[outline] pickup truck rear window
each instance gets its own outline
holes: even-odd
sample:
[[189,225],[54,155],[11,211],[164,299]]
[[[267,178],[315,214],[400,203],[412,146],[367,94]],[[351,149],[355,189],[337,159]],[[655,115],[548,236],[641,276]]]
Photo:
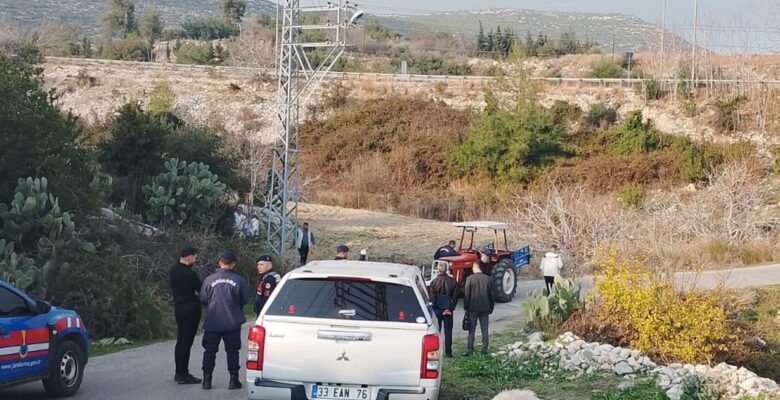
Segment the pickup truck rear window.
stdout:
[[368,281],[317,279],[295,279],[286,282],[267,311],[266,315],[368,321],[388,321],[416,323],[418,317],[425,317],[416,294],[412,287],[389,283]]

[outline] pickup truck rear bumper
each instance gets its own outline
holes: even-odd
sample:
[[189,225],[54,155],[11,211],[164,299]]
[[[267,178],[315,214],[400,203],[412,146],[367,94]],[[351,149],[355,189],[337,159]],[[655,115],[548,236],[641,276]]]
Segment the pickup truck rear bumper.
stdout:
[[305,386],[300,384],[297,385],[267,380],[262,380],[261,378],[257,378],[254,383],[254,387],[267,389],[276,393],[283,393],[287,391],[289,392],[289,400],[308,400]]
[[[268,398],[290,400],[309,400],[305,386],[301,384],[292,384],[256,378],[254,382],[254,387],[258,389],[257,395],[262,393],[262,397],[253,395],[256,393],[250,387],[250,399],[259,398]],[[403,389],[380,389],[377,393],[375,400],[385,400],[438,399],[438,393],[431,393],[436,396],[426,396],[426,387],[422,387],[414,390]]]

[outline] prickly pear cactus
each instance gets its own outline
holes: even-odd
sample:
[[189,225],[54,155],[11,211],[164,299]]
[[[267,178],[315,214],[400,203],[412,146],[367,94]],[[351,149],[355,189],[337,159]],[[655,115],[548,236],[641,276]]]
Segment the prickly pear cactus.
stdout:
[[28,178],[19,180],[10,208],[4,204],[0,205],[0,217],[3,221],[2,236],[16,244],[17,250],[27,254],[37,250],[42,257],[52,257],[58,249],[73,239],[75,226],[70,214],[61,210],[57,198],[48,192],[48,181],[44,178],[37,179]]
[[40,278],[41,271],[34,263],[32,259],[25,257],[14,252],[14,243],[5,241],[4,239],[0,239],[0,278],[23,291],[28,292]]
[[219,177],[211,172],[208,165],[201,163],[190,163],[172,159],[165,163],[165,172],[155,177],[152,183],[143,187],[143,191],[150,209],[147,215],[151,222],[182,226],[187,225],[202,227],[209,227],[215,225],[218,214],[218,208],[225,195],[226,185],[219,181]]

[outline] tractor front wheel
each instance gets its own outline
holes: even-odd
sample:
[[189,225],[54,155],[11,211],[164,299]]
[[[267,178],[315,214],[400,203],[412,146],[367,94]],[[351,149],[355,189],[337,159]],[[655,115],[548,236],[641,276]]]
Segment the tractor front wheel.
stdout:
[[498,303],[507,303],[511,301],[516,293],[517,285],[517,275],[516,270],[510,259],[506,258],[499,261],[493,269],[491,276],[492,280],[493,299]]

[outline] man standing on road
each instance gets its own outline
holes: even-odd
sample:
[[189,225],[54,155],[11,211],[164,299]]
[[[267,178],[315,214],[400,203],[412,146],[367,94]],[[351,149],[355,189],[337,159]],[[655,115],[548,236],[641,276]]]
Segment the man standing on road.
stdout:
[[457,256],[459,255],[455,248],[456,243],[454,240],[450,240],[446,246],[443,246],[438,249],[437,250],[434,256],[434,260],[437,260],[443,257]]
[[204,349],[203,360],[203,376],[202,389],[209,390],[212,386],[212,375],[215,365],[216,354],[221,340],[224,344],[230,378],[228,389],[233,390],[242,388],[238,373],[240,368],[239,363],[239,351],[241,347],[241,326],[246,320],[243,311],[243,306],[248,303],[249,294],[246,282],[234,269],[238,259],[232,251],[225,251],[220,255],[219,264],[220,269],[205,279],[200,294],[200,302],[208,309],[204,323],[204,333],[202,344]]
[[281,275],[277,272],[273,270],[272,258],[267,255],[261,255],[257,260],[257,270],[260,276],[260,281],[258,285],[254,305],[254,313],[259,316],[259,314],[262,309],[281,279]]
[[429,287],[429,296],[433,304],[439,326],[439,330],[444,332],[445,338],[445,356],[449,358],[453,356],[452,355],[453,314],[457,304],[458,289],[458,285],[457,281],[446,273],[446,269],[443,265],[439,265],[437,271],[438,276],[432,281]]
[[480,261],[474,261],[472,269],[473,273],[466,279],[465,288],[464,308],[466,312],[469,323],[469,328],[467,342],[467,351],[465,356],[473,355],[476,327],[477,322],[479,322],[482,338],[482,354],[487,354],[489,346],[489,334],[488,330],[489,316],[494,311],[494,300],[492,296],[492,286],[490,277],[482,272]]
[[198,295],[201,288],[201,280],[192,268],[197,259],[197,250],[192,247],[186,247],[181,251],[179,262],[170,269],[170,281],[174,304],[175,318],[177,325],[177,339],[175,347],[175,381],[180,384],[196,384],[201,383],[201,379],[195,377],[189,373],[189,363],[191,350],[197,331],[201,316],[201,307]]
[[557,254],[558,248],[554,243],[552,246],[552,251],[546,253],[541,262],[540,267],[543,274],[548,295],[553,289],[556,277],[560,276],[563,266],[563,262],[559,254]]
[[300,265],[302,266],[306,264],[307,262],[310,249],[313,249],[315,245],[315,238],[313,233],[309,229],[309,225],[306,221],[298,231],[296,239],[296,248],[298,249],[300,257]]
[[337,260],[347,260],[349,249],[346,245],[338,245],[336,249],[336,255],[334,259]]

